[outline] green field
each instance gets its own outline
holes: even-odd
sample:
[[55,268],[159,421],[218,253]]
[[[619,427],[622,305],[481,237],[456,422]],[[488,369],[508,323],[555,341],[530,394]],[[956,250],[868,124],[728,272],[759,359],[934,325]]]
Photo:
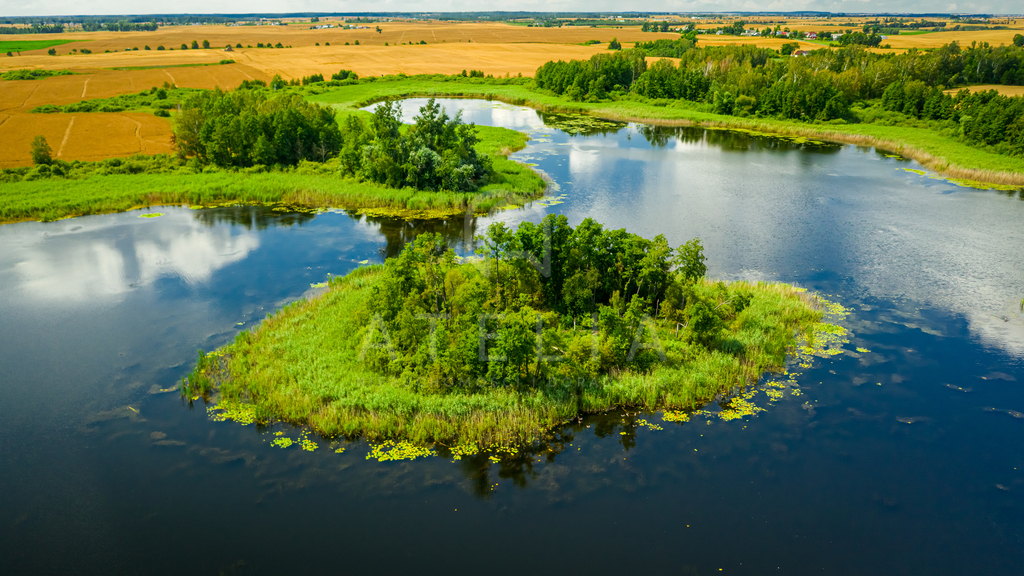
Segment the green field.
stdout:
[[35,50],[45,49],[50,47],[63,45],[69,43],[77,41],[75,40],[49,40],[0,40],[0,53],[13,52],[23,52]]

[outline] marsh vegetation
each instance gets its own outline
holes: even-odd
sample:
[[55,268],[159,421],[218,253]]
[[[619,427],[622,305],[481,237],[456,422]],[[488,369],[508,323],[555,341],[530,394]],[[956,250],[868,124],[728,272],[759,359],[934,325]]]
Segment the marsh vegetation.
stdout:
[[275,419],[307,424],[323,434],[421,442],[504,444],[532,441],[553,426],[580,414],[624,406],[657,409],[689,409],[744,384],[755,382],[764,371],[781,368],[797,334],[809,332],[821,316],[814,299],[788,285],[706,281],[703,248],[697,238],[673,250],[662,236],[646,239],[622,230],[608,230],[589,218],[573,229],[564,216],[549,215],[539,224],[524,222],[515,231],[495,222],[478,240],[482,258],[462,262],[438,235],[421,234],[396,257],[331,280],[325,295],[293,304],[264,320],[254,331],[242,331],[230,346],[201,358],[196,370],[182,385],[188,397],[218,393],[222,405],[249,405],[257,419]]

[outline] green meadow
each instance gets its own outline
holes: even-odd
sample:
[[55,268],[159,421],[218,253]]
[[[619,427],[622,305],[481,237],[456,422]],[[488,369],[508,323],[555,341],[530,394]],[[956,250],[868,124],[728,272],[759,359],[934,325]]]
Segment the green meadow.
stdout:
[[48,39],[46,40],[0,40],[0,52],[5,53],[9,51],[13,52],[37,50],[67,44],[77,40],[68,40]]

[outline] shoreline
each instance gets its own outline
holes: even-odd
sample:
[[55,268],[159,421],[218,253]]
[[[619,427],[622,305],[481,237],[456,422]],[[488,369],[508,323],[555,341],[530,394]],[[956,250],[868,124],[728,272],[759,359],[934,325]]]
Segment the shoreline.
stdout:
[[0,184],[0,225],[30,221],[52,221],[90,215],[116,213],[160,206],[278,205],[311,210],[334,208],[409,219],[450,217],[471,211],[485,213],[504,204],[517,204],[542,197],[548,188],[543,176],[531,167],[508,158],[510,154],[526,147],[529,138],[522,132],[486,127],[490,138],[481,140],[482,152],[495,160],[492,176],[497,182],[485,184],[476,192],[432,192],[408,188],[396,189],[354,179],[292,172],[269,172],[248,174],[225,170],[211,173],[182,174],[176,173],[91,175],[80,179],[55,178]]
[[[400,95],[386,94],[359,101],[355,106],[362,107],[391,98],[417,98],[424,97],[495,100],[508,104],[528,107],[541,112],[585,115],[604,120],[637,123],[664,127],[689,126],[710,129],[755,131],[770,136],[810,138],[833,143],[871,147],[916,161],[927,169],[946,177],[961,186],[1014,190],[1024,187],[1024,171],[996,170],[961,166],[946,158],[922,149],[914,144],[877,136],[835,129],[835,125],[825,128],[814,125],[801,126],[768,119],[749,119],[701,113],[679,108],[668,108],[647,103],[629,102],[629,104],[647,107],[653,112],[657,110],[670,110],[684,114],[688,112],[717,117],[711,120],[684,117],[672,118],[617,113],[614,109],[602,108],[601,104],[615,104],[614,102],[594,104],[590,107],[564,102],[554,105],[535,99],[509,97],[499,92],[483,92],[475,93],[426,90],[406,92]],[[985,152],[962,143],[950,141],[973,150]],[[845,126],[876,126],[871,124],[848,124]],[[911,131],[916,128],[896,127]]]

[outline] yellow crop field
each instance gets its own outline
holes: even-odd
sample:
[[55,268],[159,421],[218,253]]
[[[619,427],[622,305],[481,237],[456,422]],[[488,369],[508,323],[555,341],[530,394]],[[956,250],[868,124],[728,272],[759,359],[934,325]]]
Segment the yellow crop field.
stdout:
[[69,161],[74,160],[93,161],[113,157],[121,157],[139,153],[148,154],[169,153],[173,151],[171,140],[171,126],[169,121],[149,114],[127,112],[119,113],[37,114],[0,114],[0,141],[4,142],[3,153],[0,157],[0,168],[31,165],[30,144],[35,136],[43,135],[51,147],[54,157]]
[[[181,87],[230,89],[246,79],[268,80],[277,74],[288,80],[316,73],[327,75],[345,68],[364,76],[390,74],[451,73],[475,69],[498,76],[533,75],[537,68],[549,60],[585,59],[606,50],[606,43],[615,37],[627,47],[636,42],[679,37],[674,33],[643,33],[638,26],[537,28],[505,23],[398,21],[371,24],[365,29],[310,29],[311,23],[294,21],[285,26],[167,26],[153,32],[72,32],[61,34],[61,39],[78,41],[56,47],[57,56],[48,56],[45,50],[27,51],[16,57],[0,58],[0,71],[26,68],[71,70],[77,74],[32,81],[0,81],[0,167],[29,164],[29,143],[35,135],[44,135],[62,159],[99,159],[141,152],[154,153],[171,151],[170,122],[150,115],[131,113],[30,114],[30,109],[47,104],[58,105],[140,91],[169,82]],[[890,36],[886,41],[896,50],[937,47],[954,40],[966,45],[973,41],[1005,44],[1024,28],[1024,20],[1002,22],[1009,30],[962,31]],[[841,31],[862,27],[865,18],[824,19],[767,17],[748,19],[748,27],[781,26],[803,31]],[[751,44],[778,49],[789,39],[699,35],[698,45]],[[733,23],[732,17],[690,20],[701,29]],[[209,49],[180,50],[182,44],[209,41]],[[1016,87],[994,87],[1005,94],[1020,94]],[[801,41],[801,49],[818,49],[822,44]],[[49,39],[53,35],[23,35],[24,40]],[[258,44],[291,46],[291,48],[248,48]],[[323,20],[320,24],[345,24],[337,18]],[[583,46],[588,40],[599,40],[601,44]],[[215,65],[228,58],[235,64]]]
[[61,105],[96,98],[106,98],[120,94],[137,92],[169,82],[181,87],[198,88],[234,88],[244,79],[257,79],[268,80],[270,77],[258,70],[242,64],[138,70],[76,69],[77,75],[52,77],[33,81],[0,81],[0,111],[12,112],[16,110],[26,112],[37,106],[48,104]]
[[[975,85],[967,88],[968,90],[975,91],[980,91],[995,90],[999,93],[1006,96],[1024,96],[1024,86],[1002,85]],[[947,93],[953,94],[957,93],[960,89],[951,89],[944,91]]]

